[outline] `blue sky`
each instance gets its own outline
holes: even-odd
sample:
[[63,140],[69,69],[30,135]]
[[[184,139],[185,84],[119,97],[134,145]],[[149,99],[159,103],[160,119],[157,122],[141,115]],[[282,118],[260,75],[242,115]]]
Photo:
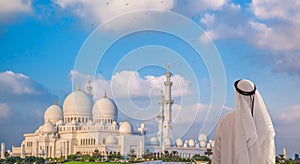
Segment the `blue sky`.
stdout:
[[[198,131],[211,99],[211,74],[204,61],[185,41],[167,33],[145,30],[122,37],[108,48],[93,74],[86,74],[74,69],[79,51],[86,40],[97,27],[117,17],[131,12],[152,9],[179,14],[203,29],[211,39],[218,51],[224,67],[226,82],[225,113],[235,108],[232,83],[239,78],[246,78],[255,82],[265,101],[273,121],[276,132],[276,140],[277,154],[282,153],[282,148],[286,146],[290,157],[296,153],[300,153],[299,132],[294,130],[299,128],[300,118],[300,56],[300,32],[299,27],[300,3],[290,0],[284,1],[250,0],[197,0],[193,1],[165,0],[146,0],[142,1],[134,0],[115,1],[51,0],[46,1],[36,0],[2,0],[0,4],[0,129],[0,142],[4,142],[8,145],[19,145],[25,132],[32,132],[43,123],[43,113],[48,106],[54,103],[56,98],[62,106],[64,98],[72,91],[72,75],[75,80],[74,86],[79,81],[84,88],[89,77],[93,80],[95,98],[101,97],[106,88],[110,97],[114,96],[120,108],[128,103],[124,96],[129,90],[136,108],[155,109],[159,89],[164,79],[165,66],[170,62],[173,75],[174,87],[175,113],[181,110],[199,111],[191,129],[184,137],[198,137],[193,131]],[[113,34],[124,31],[137,25],[138,21],[127,22],[121,20],[120,25],[107,28],[108,34]],[[183,34],[190,34],[189,29],[180,24],[169,29],[180,29]],[[120,98],[112,92],[121,88],[125,88],[126,93],[120,92]],[[153,23],[159,27],[158,18],[152,18]],[[129,78],[133,77],[132,84],[127,85]],[[178,115],[178,124],[182,124],[182,121]],[[196,42],[202,42],[200,37]],[[124,85],[119,81],[125,81]],[[97,45],[102,46],[100,41]]]

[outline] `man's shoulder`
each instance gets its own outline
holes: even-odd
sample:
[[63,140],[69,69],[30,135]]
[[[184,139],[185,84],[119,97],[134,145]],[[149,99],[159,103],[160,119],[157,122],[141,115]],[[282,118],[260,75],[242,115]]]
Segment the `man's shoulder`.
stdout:
[[233,117],[235,115],[236,111],[237,110],[234,110],[230,112],[223,115],[224,118],[231,117]]
[[236,114],[235,110],[232,111],[223,115],[220,121],[222,124],[226,123],[227,122],[231,122],[235,117],[235,112]]

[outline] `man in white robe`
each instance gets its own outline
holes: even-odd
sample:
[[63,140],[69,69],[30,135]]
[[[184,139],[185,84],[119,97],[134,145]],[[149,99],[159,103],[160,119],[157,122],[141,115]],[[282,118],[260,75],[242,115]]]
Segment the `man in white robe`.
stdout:
[[261,96],[252,82],[248,80],[239,80],[235,82],[235,88],[234,92],[236,101],[236,110],[233,111],[223,116],[219,122],[217,128],[213,153],[212,164],[275,164],[275,147],[274,140],[275,132],[271,120]]

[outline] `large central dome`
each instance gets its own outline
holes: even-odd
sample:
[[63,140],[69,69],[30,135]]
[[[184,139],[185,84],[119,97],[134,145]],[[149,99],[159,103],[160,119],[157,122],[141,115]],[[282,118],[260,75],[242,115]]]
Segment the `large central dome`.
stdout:
[[91,114],[92,104],[92,100],[89,95],[88,95],[82,91],[81,90],[77,90],[68,95],[65,100],[63,105],[63,109],[64,115],[69,114],[86,114],[90,115]]

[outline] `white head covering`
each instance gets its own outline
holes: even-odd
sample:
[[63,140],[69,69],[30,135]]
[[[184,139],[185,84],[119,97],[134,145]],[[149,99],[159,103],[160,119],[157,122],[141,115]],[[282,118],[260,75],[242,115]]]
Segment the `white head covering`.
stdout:
[[238,163],[249,164],[264,164],[275,163],[275,151],[274,138],[275,134],[273,126],[271,120],[261,96],[257,90],[255,85],[251,81],[247,80],[239,80],[235,82],[235,90],[234,92],[236,100],[236,133],[235,156]]

